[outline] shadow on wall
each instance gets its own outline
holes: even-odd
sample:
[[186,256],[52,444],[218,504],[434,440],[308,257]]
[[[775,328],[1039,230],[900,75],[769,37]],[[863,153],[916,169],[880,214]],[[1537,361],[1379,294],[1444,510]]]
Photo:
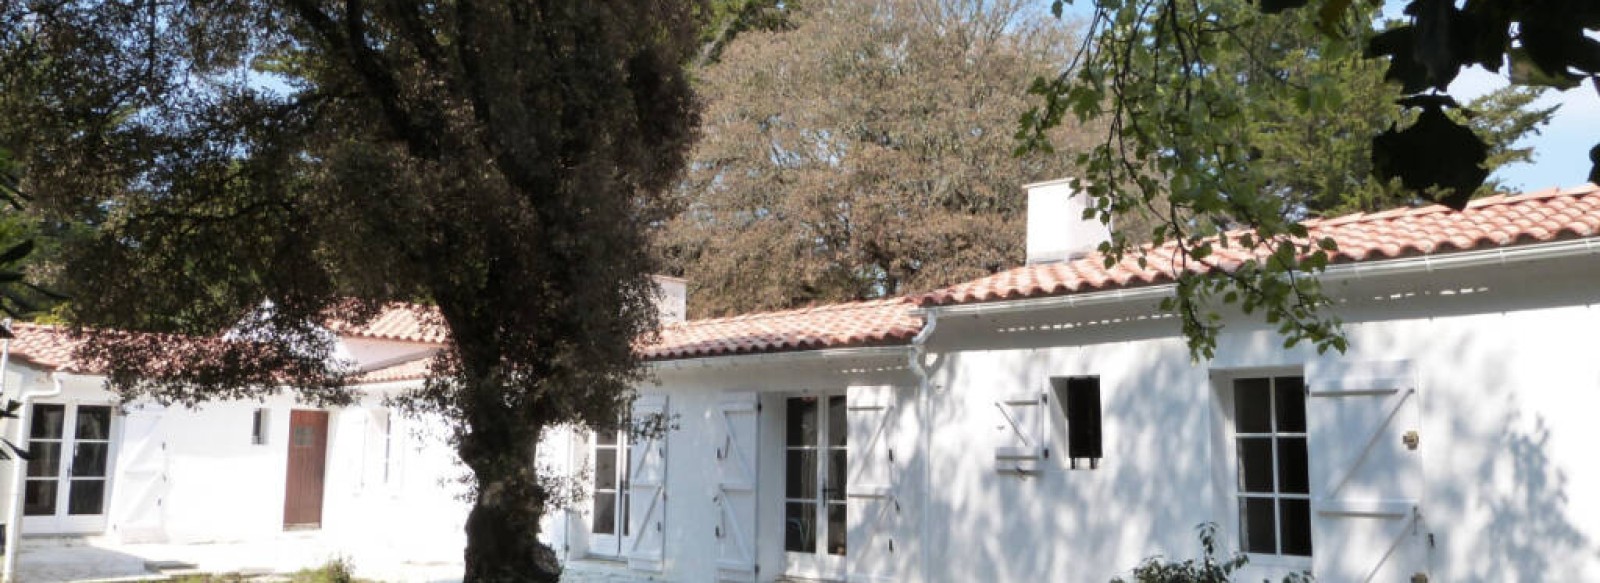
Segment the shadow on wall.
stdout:
[[[1180,340],[1163,340],[1131,351],[1125,344],[1098,344],[1047,349],[946,353],[935,368],[963,380],[936,393],[932,423],[950,434],[934,435],[934,459],[933,494],[927,516],[935,525],[929,550],[940,558],[933,575],[948,581],[1105,581],[1130,571],[1141,559],[1158,554],[1186,558],[1200,554],[1192,529],[1210,519],[1211,461],[1208,444],[1210,387],[1205,368],[1190,364]],[[1003,435],[1007,429],[990,401],[1043,392],[1050,377],[1084,374],[1101,376],[1105,457],[1096,469],[1071,470],[1060,456],[1065,447],[1055,423],[1045,424],[1052,455],[1037,474],[1021,475],[996,471],[989,433]]]
[[[1547,454],[1551,432],[1542,415],[1535,415],[1532,429],[1519,429],[1520,413],[1511,413],[1500,437],[1506,449],[1504,457],[1487,459],[1477,472],[1483,484],[1510,484],[1510,489],[1496,488],[1481,503],[1490,516],[1485,534],[1488,544],[1487,573],[1507,581],[1578,580],[1560,575],[1567,572],[1577,577],[1582,563],[1600,556],[1589,540],[1569,519],[1567,476]],[[1561,564],[1563,556],[1571,562]]]
[[1600,569],[1600,547],[1583,529],[1600,527],[1600,516],[1584,516],[1574,512],[1569,471],[1592,463],[1595,430],[1574,419],[1592,418],[1592,410],[1576,416],[1552,408],[1593,402],[1570,398],[1568,391],[1600,391],[1600,366],[1580,356],[1586,348],[1571,345],[1567,336],[1547,332],[1565,325],[1588,330],[1593,312],[1534,313],[1514,311],[1459,319],[1431,319],[1379,326],[1359,325],[1352,328],[1352,351],[1345,358],[1414,358],[1421,367],[1424,435],[1436,435],[1432,445],[1425,436],[1427,495],[1423,502],[1423,531],[1436,537],[1428,547],[1428,567],[1439,581],[1593,581]]

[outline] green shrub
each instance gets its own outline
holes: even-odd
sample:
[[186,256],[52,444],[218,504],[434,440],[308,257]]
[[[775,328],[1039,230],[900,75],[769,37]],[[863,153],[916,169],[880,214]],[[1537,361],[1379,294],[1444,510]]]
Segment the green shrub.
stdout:
[[[1248,557],[1244,553],[1234,552],[1226,557],[1218,557],[1217,524],[1206,522],[1197,527],[1198,535],[1203,551],[1202,558],[1180,561],[1167,561],[1158,556],[1147,558],[1133,570],[1131,582],[1118,577],[1113,579],[1112,583],[1231,583],[1235,572],[1248,564]],[[1284,578],[1284,583],[1309,583],[1312,579],[1309,573],[1296,573]]]

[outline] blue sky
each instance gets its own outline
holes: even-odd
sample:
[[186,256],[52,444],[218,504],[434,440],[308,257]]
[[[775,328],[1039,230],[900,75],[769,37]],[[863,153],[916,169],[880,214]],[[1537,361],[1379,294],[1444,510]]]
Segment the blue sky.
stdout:
[[[1541,106],[1560,105],[1549,125],[1544,127],[1540,135],[1525,139],[1517,145],[1535,149],[1533,163],[1511,164],[1500,169],[1494,174],[1512,190],[1537,190],[1555,186],[1569,187],[1586,183],[1591,164],[1588,158],[1588,151],[1600,141],[1600,92],[1596,91],[1592,80],[1575,88],[1564,91],[1547,90],[1536,104]],[[1498,75],[1475,67],[1460,76],[1450,87],[1450,93],[1463,102],[1508,84],[1503,75]]]

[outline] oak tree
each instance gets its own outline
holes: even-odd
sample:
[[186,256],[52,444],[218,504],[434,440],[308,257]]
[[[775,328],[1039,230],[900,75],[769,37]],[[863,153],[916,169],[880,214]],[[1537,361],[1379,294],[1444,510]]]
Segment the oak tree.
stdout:
[[[0,4],[0,139],[43,218],[89,224],[94,234],[63,249],[61,289],[73,297],[66,316],[91,338],[82,356],[102,364],[122,396],[178,403],[264,395],[286,385],[313,402],[346,402],[351,369],[332,359],[324,321],[362,322],[392,300],[429,304],[449,331],[449,343],[413,404],[453,420],[455,449],[473,477],[465,576],[468,581],[555,580],[560,570],[552,550],[538,542],[543,505],[551,493],[532,465],[543,429],[559,424],[614,425],[641,373],[631,347],[655,325],[653,264],[642,226],[658,219],[659,194],[676,183],[698,111],[685,68],[700,51],[702,4],[676,1],[350,0],[29,0]],[[223,329],[242,341],[214,342]]]
[[[1033,78],[1064,66],[1059,57],[1074,38],[1066,28],[1018,1],[975,3],[944,0],[820,1],[790,4],[785,26],[748,29],[719,53],[720,59],[699,72],[699,88],[706,102],[703,130],[682,186],[677,190],[679,214],[662,228],[661,239],[669,261],[691,281],[692,313],[701,316],[908,293],[981,276],[1022,262],[1025,182],[1064,176],[1068,160],[1044,155],[1013,156],[1015,119],[1029,107],[1024,91]],[[1065,126],[1050,133],[1065,148],[1090,134]]]

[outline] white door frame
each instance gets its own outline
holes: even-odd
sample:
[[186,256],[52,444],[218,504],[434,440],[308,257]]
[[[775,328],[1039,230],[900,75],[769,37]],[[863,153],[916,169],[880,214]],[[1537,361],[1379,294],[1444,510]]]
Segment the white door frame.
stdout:
[[[604,432],[616,435],[614,443],[599,444],[599,431],[589,431],[588,447],[592,473],[590,481],[591,495],[590,499],[588,551],[590,555],[611,558],[621,558],[629,527],[628,512],[628,475],[631,463],[631,448],[626,430]],[[614,453],[611,475],[611,488],[600,489],[600,453],[604,449]],[[609,533],[596,532],[601,515],[599,509],[601,493],[610,494],[612,508]]]
[[[57,474],[52,478],[26,477],[27,472],[25,467],[24,490],[31,482],[54,481],[56,485],[54,513],[47,515],[24,515],[22,519],[22,532],[29,534],[87,534],[104,532],[114,484],[114,469],[120,441],[117,437],[121,430],[121,418],[113,404],[105,402],[42,401],[29,404],[23,414],[29,417],[29,435],[19,436],[25,448],[36,454],[32,434],[38,429],[32,422],[33,413],[41,406],[62,406],[63,414],[61,432],[53,438],[44,437],[43,442],[59,443],[56,462]],[[103,482],[99,514],[70,515],[68,509],[73,483],[95,481]],[[74,452],[80,442],[107,444],[103,474],[98,476],[74,476]],[[108,410],[109,421],[104,439],[79,439],[77,432],[77,420],[81,407],[102,407]],[[12,463],[29,463],[14,459]],[[43,461],[36,459],[32,464],[38,464]]]
[[[846,484],[848,477],[847,467],[830,468],[830,454],[847,452],[845,438],[848,434],[846,393],[842,390],[785,397],[784,464],[785,568],[785,575],[811,579],[841,581],[847,580],[846,545],[841,544],[836,553],[827,547],[831,533],[828,516],[830,510],[846,514],[838,527],[848,531]],[[810,553],[788,550],[788,510],[792,504],[808,504],[812,506],[813,524],[815,528],[814,547]],[[789,407],[797,400],[810,398],[816,402],[816,422],[815,440],[809,445],[789,444]],[[813,451],[814,468],[812,477],[815,493],[811,497],[793,498],[789,496],[788,458],[791,451]],[[838,484],[837,492],[827,486],[835,477]],[[834,398],[839,400],[837,411],[832,411],[830,403]],[[836,470],[841,476],[831,476]]]

